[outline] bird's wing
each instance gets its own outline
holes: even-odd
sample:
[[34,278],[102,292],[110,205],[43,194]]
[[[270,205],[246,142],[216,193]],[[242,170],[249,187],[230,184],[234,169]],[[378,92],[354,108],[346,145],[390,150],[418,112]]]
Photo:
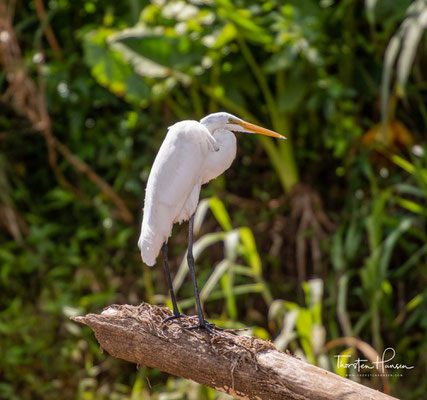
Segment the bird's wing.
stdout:
[[202,125],[197,123],[182,127],[178,123],[171,127],[157,155],[151,171],[149,181],[147,185],[147,191],[152,190],[156,200],[175,208],[176,208],[178,213],[190,195],[195,185],[200,183],[205,160],[211,149],[210,134]]
[[207,155],[211,150],[207,135],[211,136],[203,126],[193,121],[185,121],[189,124],[178,123],[171,127],[159,151],[153,164],[147,184],[142,226],[139,244],[143,260],[149,265],[153,265],[162,245],[171,234],[173,223],[188,219],[195,210],[197,206],[204,164]]

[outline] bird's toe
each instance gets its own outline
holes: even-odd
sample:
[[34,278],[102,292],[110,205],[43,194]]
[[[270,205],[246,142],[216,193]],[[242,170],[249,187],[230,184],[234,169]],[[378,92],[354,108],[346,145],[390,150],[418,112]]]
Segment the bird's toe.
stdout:
[[162,322],[162,325],[170,321],[182,318],[188,317],[189,316],[184,314],[178,313],[180,314],[175,314],[171,316],[164,318]]

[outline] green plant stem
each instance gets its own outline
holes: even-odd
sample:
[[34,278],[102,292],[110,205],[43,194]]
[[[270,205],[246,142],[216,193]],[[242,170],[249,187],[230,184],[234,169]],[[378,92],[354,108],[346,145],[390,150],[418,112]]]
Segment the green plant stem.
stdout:
[[[213,87],[217,87],[219,84],[219,79],[221,71],[221,65],[219,59],[218,61],[214,63],[211,69],[210,76],[210,86]],[[210,95],[209,100],[209,113],[213,113],[218,111],[218,105],[216,99]]]
[[[233,287],[233,296],[261,293],[263,292],[262,284],[258,283],[254,283],[252,284],[244,284]],[[215,300],[224,299],[225,297],[224,291],[222,290],[217,290],[212,292],[209,297],[205,302]],[[195,301],[194,297],[178,301],[179,308],[185,309],[194,305]]]
[[284,159],[278,149],[275,145],[271,139],[262,136],[258,138],[258,139],[264,148],[269,157],[271,162],[277,173],[280,181],[285,192],[289,192],[298,180],[297,178],[293,179],[289,179],[289,175],[290,175],[288,166],[283,161]]
[[253,55],[242,36],[237,34],[237,40],[241,49],[243,55],[258,83],[264,96],[270,115],[273,124],[273,126],[278,119],[278,112],[274,98],[269,88],[263,72],[257,63]]
[[202,119],[204,115],[204,112],[201,98],[198,89],[193,85],[191,85],[190,89],[190,93],[191,99],[197,119]]
[[372,299],[371,312],[372,310],[371,323],[371,328],[373,340],[374,347],[377,351],[377,352],[381,354],[383,350],[383,342],[381,337],[380,328],[380,314],[379,309],[381,297],[381,289],[376,290]]
[[170,107],[173,113],[180,119],[188,119],[187,112],[174,100],[170,94],[169,94],[165,96],[165,100],[166,104]]
[[[289,192],[298,181],[298,176],[297,167],[289,140],[285,141],[281,140],[279,145],[281,150],[275,145],[273,140],[264,136],[259,136],[258,139],[265,150],[270,160],[278,175],[280,181],[285,192]],[[214,98],[222,105],[232,112],[253,123],[260,125],[261,123],[248,111],[231,100],[219,94],[214,88],[204,85],[200,87],[207,95]]]
[[[289,122],[287,117],[279,114],[275,100],[269,88],[263,72],[257,63],[249,48],[241,35],[237,35],[237,39],[243,55],[258,83],[264,96],[274,129],[280,133],[284,133],[288,137],[288,141],[281,141],[277,146],[272,143],[269,146],[266,139],[261,141],[278,175],[285,192],[290,192],[293,187],[299,180],[298,171],[290,138]],[[279,82],[284,85],[284,76],[280,76]]]
[[237,114],[241,117],[251,122],[259,124],[260,122],[248,111],[231,100],[227,98],[221,93],[214,88],[206,85],[200,85],[202,91],[206,93],[210,97],[216,100],[217,102],[225,107],[232,112]]
[[353,336],[351,322],[347,310],[348,285],[349,277],[348,273],[341,276],[338,281],[338,287],[337,304],[336,308],[339,321],[344,334],[344,336]]

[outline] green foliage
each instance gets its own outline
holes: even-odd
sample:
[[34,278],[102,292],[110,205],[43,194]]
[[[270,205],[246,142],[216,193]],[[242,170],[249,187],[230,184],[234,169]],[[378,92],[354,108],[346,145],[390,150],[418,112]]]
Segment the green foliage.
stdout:
[[[34,1],[18,3],[14,24],[27,70],[36,83],[46,86],[46,98],[54,135],[115,189],[137,220],[131,226],[120,221],[108,197],[58,153],[58,169],[72,185],[58,181],[49,164],[44,140],[11,104],[3,103],[0,119],[0,399],[108,399],[222,399],[215,391],[144,368],[140,369],[100,353],[92,332],[69,321],[69,316],[99,311],[108,304],[148,302],[170,305],[162,269],[143,266],[136,245],[145,186],[153,159],[168,126],[180,119],[198,119],[210,112],[225,110],[289,136],[288,142],[239,137],[238,157],[229,171],[203,189],[195,221],[196,240],[194,251],[202,301],[210,320],[226,328],[250,327],[247,333],[271,340],[281,350],[289,349],[299,357],[345,376],[347,370],[336,367],[335,354],[360,356],[354,347],[326,349],[329,341],[350,335],[373,346],[378,353],[388,346],[396,349],[396,362],[415,366],[411,373],[390,379],[394,396],[417,400],[425,394],[427,310],[426,272],[427,256],[427,163],[425,134],[427,127],[425,71],[425,1],[369,0],[363,8],[358,1],[271,0],[256,2],[251,0],[196,2],[131,0],[127,2],[58,0],[45,3],[48,20],[61,47],[59,56],[52,50],[43,32],[45,25],[36,18]],[[176,227],[170,246],[171,265],[176,271],[174,283],[181,307],[188,313],[195,311],[191,283],[187,277],[185,228]],[[387,110],[389,120],[400,120],[407,128],[413,147],[409,148],[377,138],[365,147],[367,132]],[[324,203],[309,208],[301,182],[318,192]],[[301,259],[305,260],[307,282],[299,282]],[[0,71],[1,93],[9,89],[5,73]],[[324,230],[323,210],[336,228]],[[318,242],[319,258],[313,257]]]

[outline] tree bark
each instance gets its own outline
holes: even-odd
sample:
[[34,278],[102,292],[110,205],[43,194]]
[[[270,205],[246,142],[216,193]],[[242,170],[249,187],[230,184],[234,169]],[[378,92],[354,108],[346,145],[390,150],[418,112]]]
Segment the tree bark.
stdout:
[[93,330],[101,348],[106,350],[110,355],[138,364],[161,370],[176,376],[183,377],[224,392],[240,399],[268,400],[295,399],[354,400],[358,399],[389,400],[394,398],[307,363],[287,354],[280,352],[270,343],[260,339],[247,336],[239,336],[223,331],[217,336],[213,336],[204,331],[182,329],[186,326],[194,325],[197,321],[196,316],[168,322],[162,325],[162,320],[172,314],[169,309],[144,303],[138,306],[122,305],[113,305],[107,308],[100,314],[89,314],[84,317],[71,317],[75,321],[85,324]]

